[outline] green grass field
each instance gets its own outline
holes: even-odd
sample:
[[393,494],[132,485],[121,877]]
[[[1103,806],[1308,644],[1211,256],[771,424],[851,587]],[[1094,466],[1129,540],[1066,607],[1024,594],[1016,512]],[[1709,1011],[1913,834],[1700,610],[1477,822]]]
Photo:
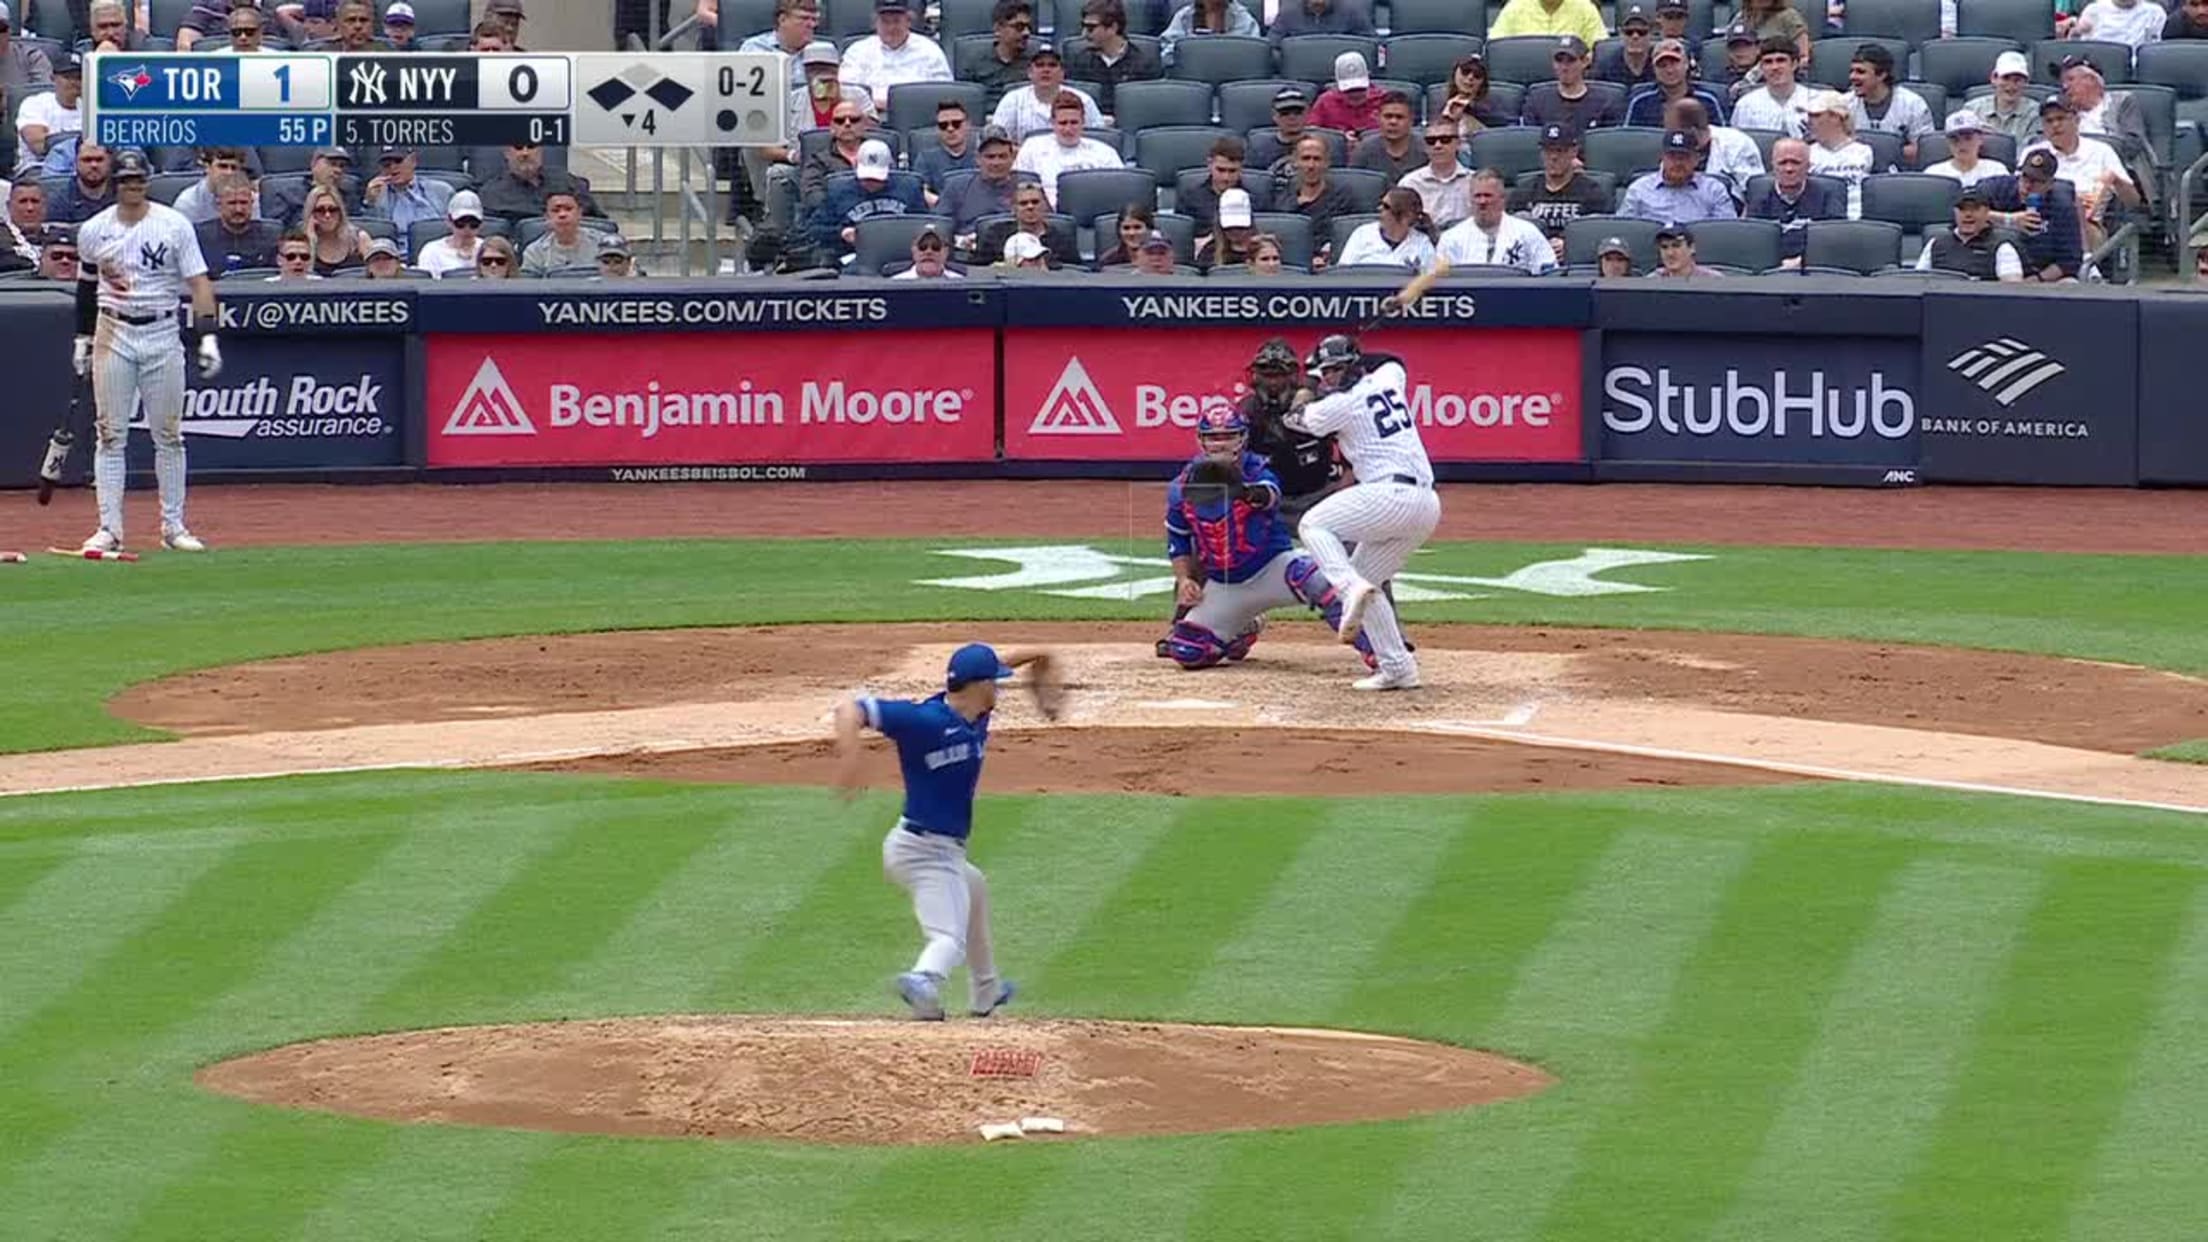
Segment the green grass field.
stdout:
[[[1409,1122],[1180,1138],[888,1150],[641,1140],[379,1123],[251,1106],[197,1090],[192,1069],[238,1052],[321,1035],[419,1026],[657,1012],[893,1012],[884,984],[912,949],[911,913],[878,872],[890,793],[847,807],[816,790],[683,786],[551,775],[395,773],[0,799],[0,1239],[548,1239],[1159,1238],[2187,1240],[2208,1236],[2208,834],[2200,816],[1845,784],[1535,797],[1216,799],[985,796],[975,858],[991,873],[1001,957],[1023,987],[1020,1013],[1359,1027],[1497,1049],[1547,1067],[1561,1084],[1529,1100]],[[1158,605],[909,585],[982,568],[928,556],[939,544],[730,543],[262,550],[152,559],[127,571],[54,563],[12,574],[0,652],[26,673],[0,707],[0,747],[15,751],[143,738],[100,706],[122,685],[179,669],[369,643],[535,631],[819,620],[1153,617]],[[1521,594],[1417,606],[1415,618],[1798,633],[2007,647],[2208,672],[2208,559],[1723,548],[1708,559],[1607,573],[1663,592],[1565,599]],[[1448,544],[1419,559],[1418,572],[1492,576],[1575,547]]]

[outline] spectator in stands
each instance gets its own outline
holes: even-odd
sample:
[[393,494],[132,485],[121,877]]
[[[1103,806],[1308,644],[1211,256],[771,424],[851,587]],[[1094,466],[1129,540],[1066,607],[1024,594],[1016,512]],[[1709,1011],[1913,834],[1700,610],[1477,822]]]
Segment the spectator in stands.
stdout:
[[832,180],[814,217],[814,243],[824,252],[849,257],[855,250],[859,223],[877,217],[925,214],[927,209],[918,175],[894,168],[894,160],[886,141],[868,138],[859,151],[852,180]]
[[407,0],[395,0],[385,10],[383,18],[383,39],[386,46],[392,51],[408,51],[419,50],[419,45],[415,42],[416,16],[412,6]]
[[[306,183],[272,182],[262,204],[261,215],[289,226],[303,226],[307,192],[314,187],[329,188],[338,194],[350,211],[361,204],[361,190],[357,179],[350,173],[351,157],[344,147],[319,148],[311,160],[309,178]],[[534,210],[525,214],[540,214]]]
[[[39,247],[36,239],[43,234],[43,227],[31,230],[28,234],[10,220],[0,217],[0,273],[35,270],[39,261]],[[8,191],[12,196],[13,186]]]
[[224,18],[224,30],[228,40],[227,52],[237,54],[256,54],[265,50],[265,20],[259,11],[253,8],[236,8]]
[[1027,67],[1028,85],[1004,95],[992,113],[991,123],[1006,129],[1017,141],[1024,142],[1032,137],[1050,132],[1053,127],[1053,113],[1059,99],[1069,96],[1081,102],[1084,127],[1102,128],[1103,116],[1096,102],[1084,92],[1064,85],[1066,77],[1059,51],[1051,45],[1039,41],[1030,53]]
[[20,97],[33,87],[42,87],[51,83],[53,78],[53,67],[44,51],[32,45],[16,41],[13,37],[13,16],[8,4],[0,1],[0,94],[8,98]]
[[1459,59],[1452,70],[1448,96],[1442,107],[1441,116],[1457,125],[1461,137],[1468,141],[1475,134],[1486,128],[1511,126],[1517,123],[1517,114],[1492,96],[1490,77],[1483,56],[1472,52]]
[[217,216],[196,226],[198,242],[205,264],[217,277],[242,268],[274,268],[282,230],[275,222],[257,217],[258,197],[251,183],[242,173],[232,172],[218,178],[214,189]]
[[792,141],[786,146],[764,148],[764,161],[769,164],[795,164],[801,159],[797,136],[811,130],[832,128],[836,109],[846,101],[857,108],[862,118],[875,119],[876,112],[871,94],[863,89],[840,82],[840,55],[832,42],[816,41],[803,49],[800,59],[804,79],[791,88],[788,103],[788,131]]
[[314,268],[314,247],[304,230],[293,228],[285,231],[281,236],[278,251],[278,273],[266,279],[271,282],[304,282],[321,278]]
[[[243,176],[247,168],[247,153],[240,147],[202,148],[198,154],[204,173],[203,178],[182,190],[171,205],[196,225],[214,219],[218,213],[217,184],[232,176]],[[258,214],[257,200],[254,214]]]
[[518,262],[511,241],[505,237],[493,236],[483,239],[475,258],[474,269],[478,279],[511,279],[517,275]]
[[572,193],[561,191],[548,195],[546,211],[547,230],[523,249],[521,257],[523,274],[541,276],[558,269],[589,265],[593,262],[598,248],[607,238],[607,234],[584,226],[580,203]]
[[1120,0],[1084,0],[1081,17],[1082,38],[1067,45],[1064,54],[1066,73],[1077,80],[1097,83],[1102,88],[1096,102],[1108,118],[1115,114],[1116,87],[1122,82],[1162,79],[1164,72],[1159,52],[1127,39],[1127,14]]
[[564,170],[547,167],[541,146],[530,145],[508,145],[505,154],[505,169],[479,186],[478,193],[490,213],[515,221],[544,214],[549,196],[556,193],[573,194],[581,204],[585,215],[601,215],[585,183]]
[[993,126],[984,129],[979,144],[978,166],[975,176],[952,188],[936,205],[936,213],[952,218],[953,229],[963,249],[972,252],[976,223],[984,216],[1012,213],[1015,203],[1015,188],[1021,182],[1013,170],[1017,147],[1003,130]]
[[39,271],[41,278],[68,283],[72,290],[80,277],[79,260],[75,231],[71,226],[49,225],[44,232],[44,242],[40,252]]
[[1974,187],[1965,187],[1953,205],[1954,220],[1952,232],[1931,234],[1914,265],[1917,271],[1941,270],[1958,272],[1975,280],[1997,280],[2003,283],[2020,283],[2024,280],[2023,257],[2012,236],[1991,224],[1991,212],[1984,192]]
[[1336,130],[1347,134],[1352,143],[1377,129],[1383,96],[1371,88],[1370,72],[1363,55],[1355,51],[1346,51],[1337,56],[1334,65],[1334,86],[1322,93],[1310,112],[1310,123],[1318,127]]
[[329,50],[337,52],[358,54],[389,50],[375,38],[375,12],[368,0],[343,0],[338,9],[335,40]]
[[1434,268],[1437,254],[1435,233],[1416,192],[1398,185],[1382,195],[1377,220],[1362,224],[1348,236],[1336,260],[1337,266],[1368,265],[1389,265],[1420,273]]
[[526,19],[524,0],[487,0],[482,11],[486,19],[498,23],[504,30],[509,49],[516,52],[527,51],[522,42],[522,28]]
[[44,229],[49,220],[47,187],[43,182],[36,180],[23,180],[13,184],[8,192],[7,207],[9,224],[26,235]]
[[949,174],[956,171],[972,170],[977,167],[977,147],[965,104],[957,99],[946,98],[938,102],[935,118],[935,141],[931,144],[924,143],[910,156],[909,166],[920,178],[931,210],[938,201]]
[[1684,130],[1671,130],[1664,133],[1660,169],[1633,180],[1619,206],[1619,215],[1671,224],[1691,223],[1703,220],[1737,218],[1738,210],[1722,180],[1697,170],[1701,155],[1693,134]]
[[112,158],[107,148],[83,142],[77,149],[74,178],[61,182],[49,195],[47,206],[49,220],[80,225],[116,202],[116,192],[111,178]]
[[[789,59],[792,90],[798,89],[804,68],[802,56],[815,39],[819,16],[818,0],[776,0],[773,23],[769,30],[748,35],[735,50],[750,53],[778,53]],[[710,24],[718,26],[718,14],[716,0],[702,0],[700,12],[702,18],[706,12],[704,5],[712,5]],[[833,43],[826,45],[833,51]]]
[[1174,66],[1179,43],[1189,38],[1220,34],[1242,37],[1259,37],[1261,33],[1257,19],[1239,0],[1193,0],[1174,13],[1161,35],[1161,62],[1166,67]]
[[1008,221],[999,221],[982,230],[975,247],[976,255],[1002,255],[1008,238],[1016,234],[1024,234],[1033,238],[1048,255],[1048,265],[1055,268],[1078,268],[1081,264],[1074,231],[1049,217],[1049,210],[1043,189],[1039,184],[1022,182],[1015,190],[1013,200],[1013,218]]
[[471,33],[470,51],[478,53],[502,53],[514,50],[506,27],[497,21],[486,19],[477,23]]
[[1368,38],[1376,37],[1377,32],[1366,0],[1281,0],[1267,35],[1277,51],[1285,38],[1309,35],[1344,35]]
[[1030,81],[1028,67],[1035,28],[1034,9],[1029,0],[996,0],[992,13],[993,43],[975,70],[965,75],[966,79],[988,88],[992,99],[999,98]]
[[1428,122],[1423,132],[1428,164],[1405,175],[1399,184],[1418,193],[1428,218],[1437,229],[1446,229],[1471,215],[1471,173],[1457,162],[1463,141],[1457,123],[1445,118]]
[[1651,11],[1641,0],[1630,0],[1618,9],[1617,27],[1621,42],[1608,48],[1599,49],[1593,77],[1625,86],[1630,94],[1634,89],[1655,83],[1652,52],[1654,23]]
[[1796,61],[1805,60],[1809,57],[1812,38],[1808,23],[1794,7],[1791,0],[1743,0],[1735,15],[1736,23],[1746,26],[1760,50],[1769,40],[1783,40],[1794,49]]
[[1744,197],[1748,180],[1765,173],[1761,152],[1754,140],[1736,129],[1713,125],[1701,101],[1693,98],[1680,98],[1667,105],[1663,118],[1664,128],[1686,131],[1694,135],[1699,154],[1700,169],[1721,181],[1736,201]]
[[1254,229],[1254,213],[1248,192],[1238,187],[1227,190],[1219,196],[1215,226],[1209,234],[1198,238],[1195,247],[1195,258],[1200,269],[1248,263]]
[[64,53],[51,64],[53,91],[28,94],[18,106],[14,121],[19,141],[18,170],[35,166],[48,154],[50,146],[60,138],[82,133],[80,106],[82,90],[82,62],[74,53]]
[[1226,135],[1214,142],[1207,156],[1205,179],[1194,186],[1176,202],[1176,212],[1192,218],[1199,239],[1215,229],[1218,203],[1226,192],[1242,187],[1245,167],[1245,149],[1242,140]]
[[[1524,124],[1542,127],[1561,123],[1581,134],[1594,127],[1625,124],[1625,110],[1614,94],[1594,91],[1586,81],[1588,46],[1574,34],[1559,37],[1551,61],[1557,80],[1533,85],[1525,93],[1522,115]],[[1661,46],[1657,51],[1659,78],[1663,74]]]
[[1820,92],[1810,103],[1810,173],[1836,178],[1848,187],[1848,219],[1859,219],[1861,210],[1861,182],[1873,172],[1875,156],[1868,146],[1854,138],[1855,120],[1852,98],[1835,92]]
[[2026,272],[2035,280],[2050,283],[2077,278],[2082,265],[2084,230],[2079,218],[2076,196],[2070,186],[2057,178],[2057,160],[2053,151],[2043,148],[2022,155],[2018,171],[2014,176],[1988,178],[1977,185],[1995,212],[1993,223],[2016,233],[2021,240]]
[[225,20],[232,10],[231,0],[193,0],[174,35],[177,51],[189,51],[209,36],[224,33]]
[[2208,40],[2208,0],[2182,0],[2181,6],[2171,12],[2163,29],[2162,37],[2165,41],[2176,40]]
[[1591,0],[1509,0],[1488,28],[1488,39],[1536,35],[1570,36],[1579,39],[1583,48],[1599,42],[1607,36],[1600,13]]
[[910,245],[911,265],[891,278],[898,280],[963,279],[962,274],[948,267],[948,240],[936,226],[930,225],[921,230],[913,239]]
[[2077,112],[2081,134],[2104,137],[2113,145],[2135,184],[2145,187],[2154,186],[2156,177],[2148,128],[2136,96],[2128,92],[2108,93],[2098,66],[2084,56],[2070,56],[2059,63],[2062,93]]
[[79,45],[86,51],[141,51],[147,49],[147,33],[132,26],[128,10],[121,0],[93,0],[88,9],[90,37]]
[[1337,216],[1355,213],[1354,196],[1347,187],[1330,175],[1330,150],[1325,139],[1313,133],[1302,139],[1294,151],[1292,176],[1274,195],[1277,208],[1303,215],[1311,221],[1311,233],[1314,239],[1312,269],[1321,270],[1327,262],[1332,222]]
[[2072,186],[2085,227],[2085,242],[2089,250],[2098,246],[2112,226],[2110,206],[2112,199],[2133,210],[2143,207],[2144,199],[2115,148],[2105,141],[2082,137],[2077,109],[2061,94],[2042,101],[2041,112],[2045,138],[2026,151],[2050,151],[2056,159],[2056,177]]
[[317,186],[308,191],[305,212],[307,231],[315,251],[314,265],[316,272],[324,276],[362,265],[370,238],[367,233],[351,223],[344,203],[338,194],[327,187]]
[[1848,97],[1854,131],[1877,130],[1899,135],[1904,139],[1903,164],[1916,163],[1918,138],[1934,131],[1935,122],[1927,102],[1913,90],[1895,85],[1895,62],[1892,52],[1881,44],[1864,43],[1855,50],[1849,72],[1852,94]]
[[418,176],[418,153],[411,148],[385,147],[378,152],[378,173],[363,189],[364,217],[390,221],[402,234],[417,222],[444,219],[453,193],[452,187],[445,181]]
[[1540,140],[1542,169],[1539,180],[1513,188],[1508,196],[1507,209],[1512,216],[1528,219],[1547,237],[1556,260],[1563,260],[1565,227],[1576,218],[1610,213],[1612,195],[1581,169],[1579,135],[1561,125],[1546,126]]
[[1155,276],[1169,276],[1177,274],[1172,240],[1163,233],[1153,230],[1140,242],[1133,267],[1137,273]]
[[804,159],[799,171],[799,204],[802,213],[809,213],[817,208],[826,190],[828,182],[836,173],[855,171],[860,148],[871,132],[870,118],[857,103],[846,100],[835,103],[829,121],[831,141]]
[[1743,22],[1736,22],[1725,31],[1726,59],[1720,76],[1722,102],[1729,108],[1746,94],[1762,85],[1760,65],[1761,42],[1754,34],[1753,29]]
[[2135,49],[2161,39],[2168,20],[2167,12],[2152,0],[2091,0],[2067,26],[2058,20],[2058,30],[2064,37],[2120,43]]
[[1536,275],[1556,267],[1556,252],[1536,225],[1505,213],[1506,185],[1502,175],[1491,168],[1473,173],[1471,187],[1472,215],[1440,234],[1437,249],[1439,256],[1453,265],[1469,264],[1516,267]]
[[1403,93],[1391,91],[1382,98],[1378,114],[1378,130],[1358,144],[1350,160],[1351,167],[1382,172],[1393,185],[1414,168],[1424,166],[1426,159],[1423,144],[1413,130],[1414,105]]
[[270,12],[285,37],[296,47],[304,47],[331,38],[335,32],[334,23],[339,0],[305,0],[278,4]]
[[889,87],[903,83],[952,80],[953,74],[942,48],[931,39],[913,31],[913,15],[910,0],[875,0],[875,33],[853,43],[844,54],[841,75],[843,82],[868,89],[878,110],[887,108]]
[[1655,9],[1657,25],[1655,36],[1658,40],[1679,40],[1683,42],[1689,38],[1688,28],[1691,16],[1688,0],[1656,0]]
[[1255,233],[1250,237],[1247,264],[1249,270],[1260,275],[1269,276],[1279,275],[1285,268],[1285,246],[1276,235],[1269,233]]
[[1647,128],[1663,128],[1666,107],[1674,100],[1691,98],[1701,101],[1710,117],[1719,118],[1725,115],[1722,105],[1711,91],[1689,80],[1691,59],[1684,44],[1674,39],[1659,42],[1654,52],[1655,85],[1637,90],[1626,107],[1622,123]]
[[1597,275],[1607,278],[1631,277],[1635,274],[1633,268],[1634,263],[1631,251],[1622,238],[1613,236],[1604,238],[1599,245],[1597,255]]
[[484,239],[480,231],[484,217],[483,206],[475,192],[463,190],[453,195],[446,212],[451,232],[422,246],[415,265],[440,279],[452,273],[474,270]]
[[1260,131],[1249,136],[1246,163],[1271,172],[1279,172],[1277,166],[1286,163],[1309,126],[1308,115],[1310,95],[1302,86],[1285,86],[1276,91],[1271,105],[1275,128],[1269,132]]
[[1108,249],[1102,249],[1102,236],[1098,238],[1099,253],[1095,266],[1099,271],[1111,268],[1132,266],[1136,263],[1142,244],[1155,229],[1155,210],[1149,203],[1133,202],[1122,208],[1115,222],[1116,242]]
[[1091,169],[1119,169],[1125,165],[1115,148],[1083,134],[1087,116],[1095,105],[1075,91],[1062,91],[1051,108],[1052,130],[1025,139],[1015,160],[1014,170],[1033,174],[1040,182],[1051,203],[1055,206],[1057,178],[1064,172]]
[[1659,230],[1655,238],[1658,250],[1659,264],[1650,277],[1676,279],[1699,277],[1717,277],[1723,274],[1697,262],[1692,231],[1683,225],[1669,225]]
[[1743,217],[1776,221],[1781,227],[1782,267],[1799,267],[1805,249],[1807,224],[1813,220],[1839,220],[1848,218],[1847,192],[1837,183],[1810,179],[1810,146],[1801,140],[1790,138],[1775,141],[1772,151],[1772,180],[1749,195]]
[[374,238],[369,243],[364,262],[364,276],[368,279],[399,279],[403,277],[404,263],[399,243],[390,238]]
[[1794,138],[1806,137],[1807,130],[1807,110],[1814,91],[1798,83],[1796,76],[1798,57],[1791,42],[1773,39],[1761,44],[1758,69],[1763,85],[1742,96],[1736,103],[1731,116],[1732,124],[1738,128],[1780,132]]
[[1927,173],[1949,177],[1968,188],[1989,177],[2008,175],[2011,170],[2003,163],[1981,157],[1985,127],[1975,112],[1966,107],[1949,114],[1944,127],[1950,158],[1925,168]]
[[2003,52],[1997,57],[1989,78],[1995,88],[1993,95],[1975,102],[1974,109],[1988,131],[2008,134],[2021,147],[2039,138],[2042,133],[2037,103],[2027,93],[2030,77],[2029,64],[2022,52]]
[[596,257],[599,279],[627,279],[645,275],[635,264],[627,242],[618,236],[610,236],[600,244]]
[[1038,271],[1053,267],[1050,253],[1044,243],[1031,234],[1015,231],[1006,237],[1001,252],[1001,258],[994,266],[1000,270],[1023,271]]

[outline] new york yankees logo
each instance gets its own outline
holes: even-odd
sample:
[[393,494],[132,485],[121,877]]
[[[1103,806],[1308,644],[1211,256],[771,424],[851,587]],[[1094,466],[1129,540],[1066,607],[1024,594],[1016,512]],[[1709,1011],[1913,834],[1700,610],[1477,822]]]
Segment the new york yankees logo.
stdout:
[[169,245],[157,243],[142,243],[140,249],[140,261],[143,268],[149,271],[159,271],[166,265],[170,252]]

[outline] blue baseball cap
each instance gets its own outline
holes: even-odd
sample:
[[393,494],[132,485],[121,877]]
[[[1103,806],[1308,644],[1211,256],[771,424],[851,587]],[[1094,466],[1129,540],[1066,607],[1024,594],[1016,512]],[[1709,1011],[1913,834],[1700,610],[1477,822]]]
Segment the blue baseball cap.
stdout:
[[947,667],[947,683],[952,689],[970,682],[986,680],[1002,680],[1015,676],[1015,670],[1003,664],[995,650],[987,644],[973,643],[962,647],[953,653]]

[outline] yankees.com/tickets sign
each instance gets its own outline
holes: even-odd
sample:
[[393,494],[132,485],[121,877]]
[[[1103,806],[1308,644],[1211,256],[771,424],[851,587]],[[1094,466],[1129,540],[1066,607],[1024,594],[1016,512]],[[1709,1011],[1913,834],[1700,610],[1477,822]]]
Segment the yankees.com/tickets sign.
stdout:
[[545,336],[431,337],[428,346],[428,463],[433,467],[689,465],[772,463],[987,461],[994,459],[994,336],[984,328],[898,333],[895,340],[873,333],[794,333],[754,336]]
[[[1203,328],[1169,331],[1070,328],[1007,331],[1004,348],[1005,454],[1008,459],[1153,461],[1182,459],[1195,452],[1193,429],[1204,408],[1237,402],[1247,390],[1246,362],[1273,332],[1246,328]],[[1430,456],[1437,462],[1583,461],[1581,343],[1578,331],[1555,329],[1469,330],[1390,328],[1370,334],[1365,348],[1402,356],[1409,370],[1408,404]],[[1305,329],[1283,334],[1300,353],[1307,353],[1319,334]]]

